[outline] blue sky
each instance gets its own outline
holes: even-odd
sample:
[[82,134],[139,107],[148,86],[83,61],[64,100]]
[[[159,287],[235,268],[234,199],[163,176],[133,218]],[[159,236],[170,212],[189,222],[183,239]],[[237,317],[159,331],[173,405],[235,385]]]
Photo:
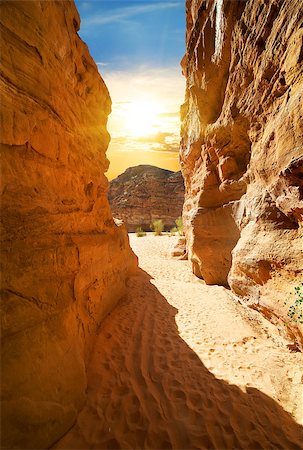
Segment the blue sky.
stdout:
[[185,0],[142,0],[138,1],[118,0],[76,0],[76,5],[80,14],[81,20],[80,36],[86,42],[95,61],[104,65],[103,67],[112,70],[129,70],[136,66],[143,66],[157,68],[178,66],[185,51]]
[[180,125],[179,110],[184,98],[185,80],[181,72],[180,63],[185,51],[185,0],[142,0],[138,1],[118,0],[75,0],[81,19],[79,34],[88,46],[91,54],[97,64],[100,73],[107,85],[112,99],[112,112],[109,118],[108,127],[112,139],[106,154],[111,162],[108,177],[113,178],[130,166],[141,164],[151,164],[171,170],[179,170],[178,152],[179,148],[179,131]]

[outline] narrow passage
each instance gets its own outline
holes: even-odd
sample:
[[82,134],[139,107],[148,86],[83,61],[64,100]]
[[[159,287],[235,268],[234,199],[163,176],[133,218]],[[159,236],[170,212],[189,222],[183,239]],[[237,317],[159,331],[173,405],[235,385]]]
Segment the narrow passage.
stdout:
[[228,290],[217,286],[207,286],[191,274],[189,263],[171,258],[170,252],[178,237],[148,235],[142,239],[130,234],[131,246],[139,257],[140,273],[129,281],[129,294],[105,320],[97,340],[89,368],[87,404],[79,415],[77,423],[54,447],[60,449],[302,449],[302,429],[297,422],[302,422],[302,354],[289,352],[284,339],[279,336],[275,328],[257,313],[236,303]]

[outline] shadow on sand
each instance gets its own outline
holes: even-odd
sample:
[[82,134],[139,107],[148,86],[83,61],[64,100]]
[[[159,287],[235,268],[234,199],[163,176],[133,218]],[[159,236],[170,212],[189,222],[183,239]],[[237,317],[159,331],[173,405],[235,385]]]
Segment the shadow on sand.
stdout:
[[278,403],[257,389],[249,388],[245,392],[238,387],[218,379],[208,371],[199,358],[179,335],[175,319],[176,311],[150,282],[151,277],[140,269],[140,274],[129,281],[129,295],[105,320],[98,336],[88,371],[89,390],[87,404],[79,416],[77,423],[53,448],[70,449],[255,449],[302,449],[302,429]]

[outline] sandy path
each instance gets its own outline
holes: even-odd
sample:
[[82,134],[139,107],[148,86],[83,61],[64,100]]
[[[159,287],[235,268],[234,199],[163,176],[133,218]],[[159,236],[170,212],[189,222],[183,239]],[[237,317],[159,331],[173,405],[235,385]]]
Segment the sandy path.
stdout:
[[300,353],[290,353],[284,340],[277,334],[276,329],[257,313],[238,305],[224,288],[205,285],[191,274],[188,262],[170,258],[169,253],[177,238],[147,236],[142,239],[132,235],[130,239],[132,247],[139,257],[141,273],[129,281],[129,294],[105,321],[98,337],[89,369],[88,403],[79,415],[77,425],[54,447],[65,449],[261,449],[303,449],[302,429],[297,422],[303,423],[302,358]]

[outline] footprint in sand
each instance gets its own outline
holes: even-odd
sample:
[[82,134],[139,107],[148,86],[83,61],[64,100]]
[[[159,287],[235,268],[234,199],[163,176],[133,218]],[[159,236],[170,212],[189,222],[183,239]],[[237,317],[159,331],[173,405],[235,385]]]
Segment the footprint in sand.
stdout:
[[[292,373],[301,373],[298,358],[282,351],[281,342],[259,336],[257,341],[249,336],[250,325],[245,318],[245,312],[239,316],[237,307],[222,287],[222,301],[218,302],[216,289],[189,281],[183,284],[177,283],[175,261],[171,260],[169,266],[159,255],[165,245],[165,238],[151,241],[155,247],[151,250],[148,246],[148,239],[140,241],[131,236],[130,240],[134,242],[139,253],[141,267],[154,277],[152,288],[149,277],[142,275],[132,280],[127,303],[117,307],[115,313],[105,321],[95,345],[96,352],[88,371],[88,378],[96,380],[89,386],[87,403],[96,410],[96,418],[86,407],[81,414],[85,420],[78,421],[77,425],[66,437],[72,434],[74,447],[58,443],[55,448],[80,448],[82,435],[87,439],[87,448],[94,449],[200,449],[228,449],[243,448],[250,450],[258,448],[271,449],[302,449],[298,438],[300,431],[295,419],[284,410],[291,410],[290,398],[299,398],[299,391],[292,378]],[[166,274],[167,286],[159,276],[161,272]],[[130,343],[135,336],[138,345],[131,347]],[[283,398],[278,401],[276,395],[280,394],[283,389]],[[240,385],[247,385],[247,390],[239,389]],[[158,284],[161,292],[157,291]]]
[[176,400],[184,402],[186,401],[186,395],[184,391],[179,389],[175,390],[171,390],[170,392],[170,396],[169,396],[172,400]]

